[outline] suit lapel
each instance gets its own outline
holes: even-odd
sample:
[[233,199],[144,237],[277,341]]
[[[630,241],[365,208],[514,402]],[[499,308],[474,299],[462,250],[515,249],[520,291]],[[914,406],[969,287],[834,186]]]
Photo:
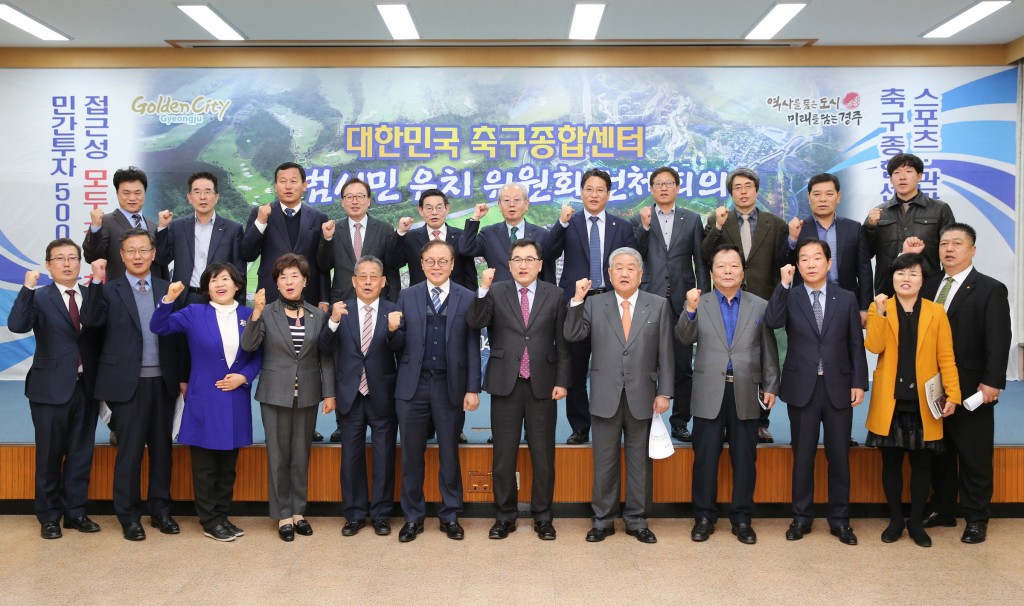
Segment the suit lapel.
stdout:
[[219,216],[215,216],[209,247],[207,254],[207,264],[209,265],[216,258],[214,253],[217,249],[224,233],[225,225],[225,220]]
[[638,296],[635,309],[631,310],[632,315],[631,320],[630,333],[625,343],[627,347],[636,339],[636,335],[641,331],[649,316],[650,312],[650,299],[641,292]]
[[65,319],[69,327],[74,328],[71,321],[69,309],[64,304],[61,287],[54,283],[49,286],[40,290],[39,293],[43,295],[48,300],[60,317]]
[[613,332],[617,337],[624,348],[627,346],[627,340],[623,331],[622,324],[622,319],[618,309],[618,298],[613,294],[605,298],[605,312],[607,320],[611,325]]
[[371,249],[373,243],[380,234],[381,230],[380,225],[369,217],[367,217],[365,233],[364,234],[363,243],[362,247],[363,251]]
[[920,313],[920,321],[918,327],[916,353],[920,357],[924,341],[929,330],[930,325],[935,319],[931,306],[922,303]]
[[[505,291],[504,296],[508,304],[513,316],[517,318],[518,324],[523,327],[525,332],[528,324],[523,321],[520,300],[518,295],[519,285],[515,281],[511,281],[511,287],[502,289]],[[530,312],[531,320],[533,316],[539,301],[540,294],[538,291],[534,298],[534,305]]]
[[[278,232],[277,240],[290,246],[290,238],[285,221],[285,217],[283,207],[279,201],[272,204],[272,210],[268,222],[268,229],[272,229]],[[293,253],[296,248],[290,248]]]
[[717,292],[713,291],[702,296],[700,305],[707,309],[712,310],[705,314],[709,318],[719,337],[723,347],[728,351],[729,345],[727,335],[725,329],[725,323],[721,313]]
[[304,203],[302,209],[299,213],[299,232],[297,236],[294,250],[297,251],[306,249],[308,245],[307,242],[312,226],[313,218],[308,203]]
[[[217,319],[216,311],[211,305],[204,305],[202,315],[203,322],[211,335],[212,342],[217,344],[219,348],[215,353],[223,352],[223,341],[220,332],[220,328]],[[237,318],[237,308],[235,314]],[[226,357],[225,362],[226,365]]]
[[289,344],[288,350],[293,356],[298,357],[292,346],[291,333],[288,324],[289,319],[285,312],[283,305],[279,307],[281,313],[276,313],[277,310],[270,311],[269,316],[269,326],[280,333],[285,343]]
[[[354,251],[350,230],[349,219],[345,218],[338,222],[334,237],[340,238],[340,243],[344,251]],[[365,237],[364,239],[364,249],[365,247]]]
[[758,210],[758,215],[757,222],[754,233],[752,235],[752,240],[750,249],[750,253],[747,258],[749,259],[755,255],[757,250],[766,238],[769,230],[767,218],[760,215],[766,215],[769,213]]
[[349,313],[343,318],[347,326],[348,331],[355,347],[356,351],[361,351],[361,335],[362,327],[359,321],[359,311],[362,306],[359,300],[355,298],[355,309],[349,311]]
[[957,290],[949,305],[947,312],[947,316],[952,317],[962,304],[964,300],[968,298],[974,290],[977,280],[977,270],[973,268]]
[[752,305],[748,298],[746,302],[743,301],[742,294],[741,296],[739,312],[736,326],[733,337],[733,346],[737,343],[737,337],[745,331],[753,318]]
[[[807,293],[806,289],[803,284],[797,286],[794,284],[790,286],[793,290],[789,295],[796,298],[796,304],[816,335],[820,338],[824,330],[819,331],[816,320],[813,313],[813,308]],[[826,305],[826,309],[832,306]]]
[[134,299],[134,294],[131,292],[132,286],[130,281],[135,279],[126,274],[123,280],[116,281],[113,283],[116,294],[122,299],[122,303],[129,311],[130,318],[137,328],[141,334],[141,323],[137,305]]
[[824,308],[822,327],[819,336],[827,333],[829,328],[830,324],[836,315],[837,311],[836,309],[838,305],[834,289],[839,286],[833,285],[831,287],[827,288],[826,293],[827,302]]
[[575,228],[577,232],[577,239],[580,245],[580,253],[581,257],[589,268],[590,261],[589,238],[589,229],[585,216],[585,212],[575,214],[570,220],[569,229]]
[[319,330],[314,330],[313,322],[312,320],[314,316],[311,310],[311,306],[307,303],[303,303],[304,317],[303,343],[299,353],[298,357],[305,355],[315,342],[319,334]]

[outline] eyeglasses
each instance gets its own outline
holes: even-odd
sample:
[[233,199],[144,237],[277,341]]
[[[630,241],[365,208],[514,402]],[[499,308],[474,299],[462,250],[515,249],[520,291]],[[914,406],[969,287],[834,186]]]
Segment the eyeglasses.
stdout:
[[73,264],[79,261],[81,257],[75,256],[57,256],[49,259],[49,262],[60,265],[67,264]]
[[678,185],[673,181],[657,181],[651,184],[652,189],[666,189],[671,188]]
[[441,213],[445,211],[445,206],[423,206],[422,209],[424,213],[428,214]]
[[197,189],[190,190],[190,195],[199,196],[212,196],[218,193],[211,189],[205,189],[201,190]]
[[423,264],[429,267],[433,267],[436,266],[442,268],[446,267],[453,262],[449,259],[440,259],[426,258],[422,260]]
[[536,262],[540,260],[540,259],[531,256],[527,257],[520,257],[512,257],[509,261],[513,264],[531,264]]
[[748,183],[746,184],[737,184],[732,187],[732,191],[737,192],[752,190],[756,189],[753,184]]
[[367,200],[368,196],[365,194],[349,194],[343,196],[343,200],[347,202],[357,201],[360,202]]
[[583,192],[589,194],[596,194],[603,195],[609,191],[605,188],[584,187]]
[[155,250],[151,247],[148,248],[124,249],[121,250],[125,255],[129,257],[144,256]]

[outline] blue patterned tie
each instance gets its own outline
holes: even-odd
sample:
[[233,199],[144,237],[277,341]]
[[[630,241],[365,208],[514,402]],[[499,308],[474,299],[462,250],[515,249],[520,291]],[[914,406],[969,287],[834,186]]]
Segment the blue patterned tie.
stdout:
[[602,253],[599,228],[598,227],[598,217],[589,217],[591,223],[589,243],[590,268],[589,277],[592,283],[592,288],[600,288],[603,282],[602,275]]
[[290,217],[294,216],[295,212],[295,210],[291,208],[286,208],[284,211],[287,216]]
[[[823,322],[823,310],[819,298],[821,294],[821,290],[815,290],[811,293],[813,297],[812,307],[819,334],[821,333]],[[819,357],[817,372],[822,374],[823,368],[823,362]]]
[[439,287],[434,287],[431,291],[431,302],[433,306],[435,313],[439,312],[441,304],[440,295],[443,290]]

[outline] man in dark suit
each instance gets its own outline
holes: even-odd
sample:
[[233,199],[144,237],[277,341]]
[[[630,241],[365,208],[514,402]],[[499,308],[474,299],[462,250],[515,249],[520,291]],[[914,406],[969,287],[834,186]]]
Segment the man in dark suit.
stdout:
[[324,213],[303,203],[303,196],[307,187],[305,170],[297,163],[287,162],[275,168],[275,183],[276,201],[252,209],[246,223],[242,247],[243,261],[252,262],[259,258],[257,290],[265,289],[267,304],[271,303],[279,298],[277,287],[271,275],[274,264],[282,254],[290,252],[304,256],[310,266],[310,278],[304,292],[304,299],[328,313],[329,275],[318,266],[317,255],[321,239],[322,225],[329,220]]
[[[397,331],[400,320],[398,306],[380,296],[386,282],[383,263],[375,257],[363,256],[356,265],[352,279],[356,297],[347,301],[334,302],[328,324],[321,332],[319,343],[320,351],[334,356],[337,408],[339,412],[342,449],[341,482],[346,522],[342,529],[342,536],[354,536],[364,525],[368,515],[372,521],[375,533],[383,537],[391,532],[389,520],[393,506],[397,425],[394,396],[397,375],[396,354],[403,347]],[[372,442],[372,501],[368,487],[365,452],[367,427],[370,429]]]
[[322,238],[318,251],[318,264],[323,271],[334,270],[330,296],[331,303],[355,297],[352,279],[356,261],[363,256],[374,256],[383,262],[387,284],[382,294],[389,301],[397,301],[401,286],[398,270],[400,266],[397,262],[398,248],[394,231],[390,224],[370,216],[366,213],[373,201],[370,186],[363,180],[353,177],[343,185],[341,194],[342,204],[347,217],[338,222],[329,219],[322,227]]
[[495,269],[495,281],[504,281],[513,279],[509,271],[510,245],[520,238],[528,238],[537,242],[548,254],[545,265],[541,273],[541,279],[553,283],[555,278],[554,262],[558,255],[552,257],[548,248],[548,230],[543,227],[527,222],[525,216],[529,206],[528,190],[524,185],[517,183],[510,183],[501,188],[498,193],[498,205],[503,221],[481,229],[480,221],[490,211],[490,206],[485,203],[477,204],[472,215],[466,222],[457,247],[458,255],[471,258],[483,257],[489,268]]
[[829,243],[811,239],[798,243],[796,251],[803,289],[795,284],[793,266],[786,264],[781,270],[781,280],[765,311],[764,320],[771,329],[785,328],[789,347],[782,374],[780,397],[786,402],[790,420],[794,462],[792,476],[792,505],[794,519],[786,533],[787,540],[798,540],[811,531],[814,514],[814,468],[820,427],[824,426],[824,445],[828,466],[828,522],[832,534],[845,544],[856,545],[857,539],[849,523],[849,501],[850,487],[849,454],[853,407],[861,404],[868,386],[867,365],[858,302],[854,294],[829,282],[829,275],[833,265]]
[[943,424],[946,450],[933,459],[933,512],[925,519],[925,527],[954,526],[957,496],[967,524],[960,540],[974,545],[986,541],[993,482],[994,407],[1006,382],[1006,372],[1011,342],[1011,321],[1007,287],[1000,282],[977,271],[972,264],[976,248],[976,232],[970,225],[952,222],[940,231],[938,249],[943,268],[925,281],[921,292],[924,297],[944,305],[950,322],[957,369],[965,401],[970,394],[980,392],[982,403],[972,411],[962,405],[954,415],[945,418]]
[[621,247],[610,254],[607,281],[615,291],[588,297],[592,287],[590,278],[580,278],[570,303],[564,327],[565,339],[572,342],[591,337],[594,348],[590,372],[592,391],[590,406],[593,430],[593,526],[586,536],[587,542],[600,542],[614,533],[614,522],[619,507],[622,449],[626,466],[625,506],[623,516],[627,534],[644,543],[656,543],[656,537],[647,525],[647,514],[651,507],[653,483],[652,462],[648,455],[652,416],[668,410],[674,384],[674,367],[672,337],[672,316],[667,299],[639,290],[644,260],[636,250]]
[[541,540],[554,540],[556,535],[552,523],[551,504],[553,499],[555,464],[555,434],[557,419],[557,401],[565,396],[571,369],[568,348],[563,336],[565,309],[559,287],[538,280],[544,259],[539,244],[530,239],[519,239],[512,245],[510,267],[513,280],[493,283],[497,269],[489,268],[484,271],[478,294],[466,317],[472,328],[488,328],[491,350],[483,386],[491,395],[491,424],[493,435],[492,485],[495,499],[496,521],[488,533],[490,539],[503,539],[516,529],[518,495],[516,470],[521,434],[525,424],[532,471],[531,513],[535,521],[534,529]]
[[716,502],[719,461],[727,430],[733,485],[730,519],[733,533],[743,544],[755,544],[757,538],[751,522],[756,474],[757,423],[761,409],[773,407],[779,387],[779,360],[774,331],[763,321],[767,302],[756,295],[741,290],[744,274],[742,251],[737,246],[723,245],[710,256],[713,291],[702,295],[696,288],[688,292],[685,310],[675,328],[675,337],[687,344],[697,343],[694,367],[692,413],[694,418],[692,491],[695,522],[690,538],[696,542],[706,541],[714,531],[718,516]]
[[[564,206],[558,222],[552,226],[547,257],[556,259],[564,253],[564,259],[559,284],[563,290],[563,301],[567,304],[574,295],[577,283],[582,277],[591,280],[591,296],[608,292],[613,288],[606,280],[610,253],[620,248],[638,248],[631,222],[606,212],[612,186],[610,174],[600,169],[591,169],[582,174],[580,186],[584,212],[575,214],[571,206]],[[591,347],[590,338],[583,338],[570,344],[572,371],[566,402],[566,415],[572,430],[567,444],[579,445],[589,441],[591,422],[590,405],[587,392],[587,376],[590,365]]]
[[[216,214],[215,209],[219,199],[218,181],[214,174],[206,172],[199,172],[189,176],[187,198],[194,211],[194,215],[175,219],[169,210],[160,211],[158,215],[159,226],[156,233],[157,251],[157,263],[166,266],[174,263],[171,281],[180,281],[186,286],[187,296],[178,298],[178,306],[206,302],[200,291],[200,277],[209,264],[215,262],[225,262],[235,266],[245,280],[246,264],[242,257],[243,227],[238,223]],[[245,287],[237,295],[241,305],[245,300]]]
[[[400,218],[396,232],[399,249],[396,261],[397,267],[408,264],[409,284],[413,285],[425,281],[426,277],[419,263],[420,252],[428,240],[440,240],[445,241],[458,250],[458,245],[464,230],[445,224],[450,207],[447,196],[440,189],[430,189],[422,192],[418,204],[418,211],[425,224],[416,228],[411,228],[413,221],[411,217]],[[472,291],[476,289],[478,280],[474,256],[457,254],[451,279],[457,284]]]
[[[641,208],[638,218],[633,221],[639,251],[644,259],[642,290],[656,294],[669,300],[674,326],[684,308],[686,293],[694,287],[706,292],[710,289],[708,270],[701,251],[704,233],[700,216],[692,211],[676,207],[676,198],[679,192],[680,179],[677,171],[669,166],[653,170],[649,180],[651,195],[655,204]],[[692,347],[673,339],[675,351],[675,378],[673,411],[669,421],[672,437],[683,442],[691,442],[691,435],[687,427],[690,420],[690,400],[692,380]]]
[[[798,243],[808,240],[821,240],[827,243],[832,253],[831,266],[828,273],[827,281],[853,293],[857,297],[862,326],[866,324],[867,310],[873,300],[871,254],[860,223],[851,219],[837,216],[836,209],[841,200],[840,182],[836,176],[829,173],[821,173],[810,178],[808,182],[808,194],[811,216],[803,219],[795,217],[788,223],[788,252],[786,263],[796,266]],[[801,284],[801,276],[798,272],[795,276],[795,284]]]
[[[723,206],[719,207],[708,217],[702,249],[704,259],[709,259],[717,247],[724,245],[737,246],[743,254],[746,280],[742,288],[764,300],[769,299],[778,283],[780,269],[788,255],[787,239],[788,235],[787,224],[779,217],[765,210],[756,208],[760,179],[756,172],[748,168],[737,168],[727,175],[727,187],[734,204],[733,213]],[[774,440],[769,430],[769,410],[763,410],[759,420],[758,442],[771,444]]]
[[151,275],[151,267],[155,259],[155,239],[150,232],[140,229],[125,232],[121,247],[121,256],[126,269],[125,275],[106,284],[94,284],[96,302],[82,310],[82,325],[104,327],[104,341],[98,368],[95,398],[106,401],[118,421],[119,445],[114,465],[113,504],[125,538],[134,541],[145,540],[145,532],[140,523],[142,512],[140,481],[143,454],[148,444],[149,456],[148,510],[151,516],[151,525],[165,534],[177,534],[180,528],[170,515],[171,435],[175,399],[178,393],[180,372],[175,341],[168,337],[160,337],[151,332],[149,326],[157,301],[167,293],[168,283]]
[[[113,181],[120,208],[106,214],[96,207],[90,213],[91,223],[82,246],[85,261],[90,264],[99,261],[104,261],[103,267],[107,279],[112,280],[124,275],[125,267],[119,252],[124,233],[131,229],[144,229],[155,234],[156,224],[147,220],[143,213],[143,208],[148,181],[146,174],[139,168],[132,166],[115,171]],[[157,264],[154,268],[157,277],[166,278],[166,268]]]
[[395,387],[396,408],[403,445],[401,502],[406,522],[398,535],[401,542],[413,541],[422,530],[426,511],[423,493],[424,459],[428,427],[432,422],[436,432],[440,466],[439,480],[442,503],[439,511],[440,529],[452,540],[464,539],[464,530],[457,520],[463,503],[461,470],[458,452],[459,410],[473,411],[479,406],[480,370],[479,331],[467,326],[466,315],[474,298],[473,293],[450,281],[455,251],[446,242],[430,241],[421,253],[421,264],[427,280],[402,291],[398,303],[402,316],[399,338],[405,341],[397,373],[404,378]]
[[85,513],[94,448],[95,429],[97,422],[97,402],[91,397],[95,383],[99,331],[81,328],[80,309],[94,304],[92,288],[77,284],[80,272],[81,250],[71,239],[63,238],[51,241],[46,250],[46,267],[53,281],[50,285],[38,287],[39,271],[26,271],[24,283],[13,304],[7,322],[8,329],[13,333],[34,332],[35,352],[25,385],[35,431],[35,511],[44,540],[62,537],[60,521],[63,516],[63,527],[91,533],[101,529]]

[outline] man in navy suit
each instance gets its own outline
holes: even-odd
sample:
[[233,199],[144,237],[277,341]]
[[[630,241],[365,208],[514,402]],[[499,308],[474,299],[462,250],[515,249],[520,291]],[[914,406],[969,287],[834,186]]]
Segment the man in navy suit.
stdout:
[[[395,352],[401,350],[402,342],[397,331],[400,321],[398,306],[380,296],[386,282],[383,263],[375,257],[365,255],[356,264],[352,280],[356,298],[333,303],[331,316],[319,339],[320,352],[334,353],[337,407],[339,411],[342,451],[341,482],[346,522],[342,530],[342,536],[354,536],[364,526],[367,515],[371,518],[375,533],[383,537],[391,532],[389,520],[393,505],[396,440],[398,427],[394,397],[397,374]],[[369,495],[366,467],[366,433],[369,426],[372,440],[372,501]]]
[[[788,256],[787,263],[797,265],[797,243],[807,240],[821,240],[827,242],[832,252],[831,268],[828,273],[827,282],[853,292],[857,298],[863,327],[866,322],[868,306],[873,302],[871,255],[861,224],[854,220],[837,216],[836,209],[841,200],[840,182],[836,176],[829,173],[821,173],[810,178],[808,182],[808,194],[811,216],[801,219],[795,216],[789,223]],[[798,272],[795,276],[795,284],[799,285],[802,280]]]
[[[524,219],[529,206],[528,190],[524,185],[517,183],[510,183],[501,188],[498,193],[498,206],[503,218],[503,222],[480,229],[480,221],[491,209],[486,203],[477,204],[471,217],[466,222],[457,247],[458,254],[467,257],[484,257],[489,268],[495,269],[495,281],[511,280],[512,276],[509,270],[510,250],[511,244],[521,238],[529,238],[539,243],[543,249],[547,249],[548,230],[543,227],[529,223]],[[544,259],[550,262],[544,264],[540,279],[554,283],[554,260],[558,258],[549,254]]]
[[811,530],[813,520],[814,466],[820,426],[824,426],[824,445],[828,466],[828,521],[831,533],[846,545],[857,545],[857,539],[849,524],[849,501],[850,485],[849,456],[852,409],[862,403],[868,385],[867,366],[858,301],[854,294],[829,282],[828,277],[833,264],[830,245],[822,240],[803,240],[797,247],[798,268],[803,282],[802,288],[794,284],[794,266],[787,264],[780,269],[780,282],[768,303],[764,317],[768,328],[786,328],[789,347],[782,373],[780,397],[786,402],[791,425],[794,462],[792,484],[792,505],[794,518],[786,533],[787,540],[799,540]]
[[397,414],[403,443],[401,501],[406,521],[398,536],[401,542],[413,541],[422,530],[426,513],[423,493],[424,459],[428,427],[432,421],[436,432],[440,465],[439,480],[442,503],[439,511],[440,529],[452,540],[464,539],[464,530],[457,520],[463,504],[461,471],[458,453],[459,410],[472,411],[478,408],[481,382],[479,340],[479,331],[468,327],[466,317],[475,295],[450,280],[455,252],[446,242],[430,241],[421,252],[421,266],[428,280],[402,291],[398,303],[402,317],[398,338],[405,341],[397,372],[404,379],[398,382],[395,393]]
[[[94,398],[107,402],[118,422],[119,445],[114,464],[113,505],[126,539],[136,541],[145,540],[145,532],[140,523],[142,508],[140,480],[143,454],[148,444],[149,460],[148,510],[151,516],[151,525],[165,534],[177,534],[180,528],[170,515],[171,437],[175,398],[178,394],[180,372],[175,341],[168,337],[160,337],[150,331],[150,321],[158,300],[167,293],[168,283],[150,274],[155,258],[155,238],[149,231],[133,229],[125,232],[120,253],[126,269],[125,275],[106,284],[94,284],[96,302],[82,310],[81,319],[84,326],[104,327],[104,343],[100,356]],[[94,267],[94,280],[97,276],[98,268]]]
[[[218,182],[216,176],[208,172],[199,172],[189,176],[187,198],[194,211],[194,215],[175,219],[169,209],[158,212],[159,226],[156,233],[157,251],[157,263],[166,266],[174,264],[171,281],[181,281],[186,287],[187,295],[178,299],[177,304],[179,308],[189,304],[206,302],[200,292],[200,279],[207,266],[214,262],[226,262],[236,267],[245,280],[246,264],[242,256],[243,227],[238,223],[216,214],[215,209],[219,199]],[[244,286],[237,295],[241,305],[245,300]]]
[[[424,225],[416,228],[411,228],[413,221],[411,217],[400,218],[396,231],[399,249],[396,260],[398,267],[408,264],[409,284],[413,285],[425,281],[426,277],[419,263],[420,251],[429,240],[444,240],[457,249],[464,230],[445,224],[450,208],[448,197],[440,189],[429,189],[421,193],[418,204],[418,212],[424,221]],[[474,256],[470,255],[457,254],[451,280],[469,290],[476,290],[478,280]]]
[[[588,297],[613,290],[607,282],[609,253],[620,248],[638,248],[632,224],[626,220],[606,212],[612,185],[610,174],[600,169],[590,169],[582,175],[580,185],[584,212],[575,214],[571,206],[563,206],[559,221],[551,228],[548,257],[556,259],[564,253],[564,260],[559,285],[563,290],[563,299],[566,305],[574,295],[577,281],[583,278],[591,279],[591,288]],[[572,372],[566,400],[566,414],[572,430],[567,443],[577,445],[588,442],[591,424],[590,405],[587,393],[587,379],[591,353],[591,340],[587,337],[570,344]]]
[[40,276],[38,271],[26,271],[24,283],[12,306],[7,324],[12,333],[34,332],[35,352],[31,367],[25,381],[25,393],[29,400],[36,440],[35,511],[43,539],[61,538],[60,519],[65,528],[74,528],[82,532],[97,532],[101,528],[84,513],[94,449],[95,430],[97,421],[97,403],[92,397],[95,380],[99,332],[81,327],[80,313],[83,308],[94,304],[92,288],[78,284],[81,256],[80,247],[68,238],[53,240],[46,248],[46,267],[53,281],[51,285],[36,287]]
[[[640,209],[639,216],[633,221],[639,250],[644,259],[643,278],[640,289],[667,298],[673,315],[673,327],[684,309],[686,294],[690,289],[697,288],[706,293],[710,288],[708,267],[703,258],[701,248],[704,236],[704,231],[700,216],[691,210],[676,207],[676,198],[679,192],[680,178],[677,171],[669,166],[653,170],[649,180],[651,195],[655,203]],[[693,345],[683,345],[678,339],[674,340],[675,378],[673,406],[670,422],[672,438],[689,443],[693,439],[687,427],[691,418],[690,407],[692,380]]]
[[310,278],[304,292],[304,299],[314,305],[318,305],[323,312],[328,312],[329,276],[317,264],[317,253],[321,242],[322,225],[329,220],[326,214],[303,203],[303,196],[307,187],[305,170],[297,163],[287,162],[275,168],[275,183],[276,201],[253,209],[247,220],[243,237],[242,254],[244,261],[251,262],[260,259],[256,290],[265,289],[267,304],[271,303],[279,298],[277,287],[271,275],[272,268],[279,257],[288,252],[302,255],[310,265]]

